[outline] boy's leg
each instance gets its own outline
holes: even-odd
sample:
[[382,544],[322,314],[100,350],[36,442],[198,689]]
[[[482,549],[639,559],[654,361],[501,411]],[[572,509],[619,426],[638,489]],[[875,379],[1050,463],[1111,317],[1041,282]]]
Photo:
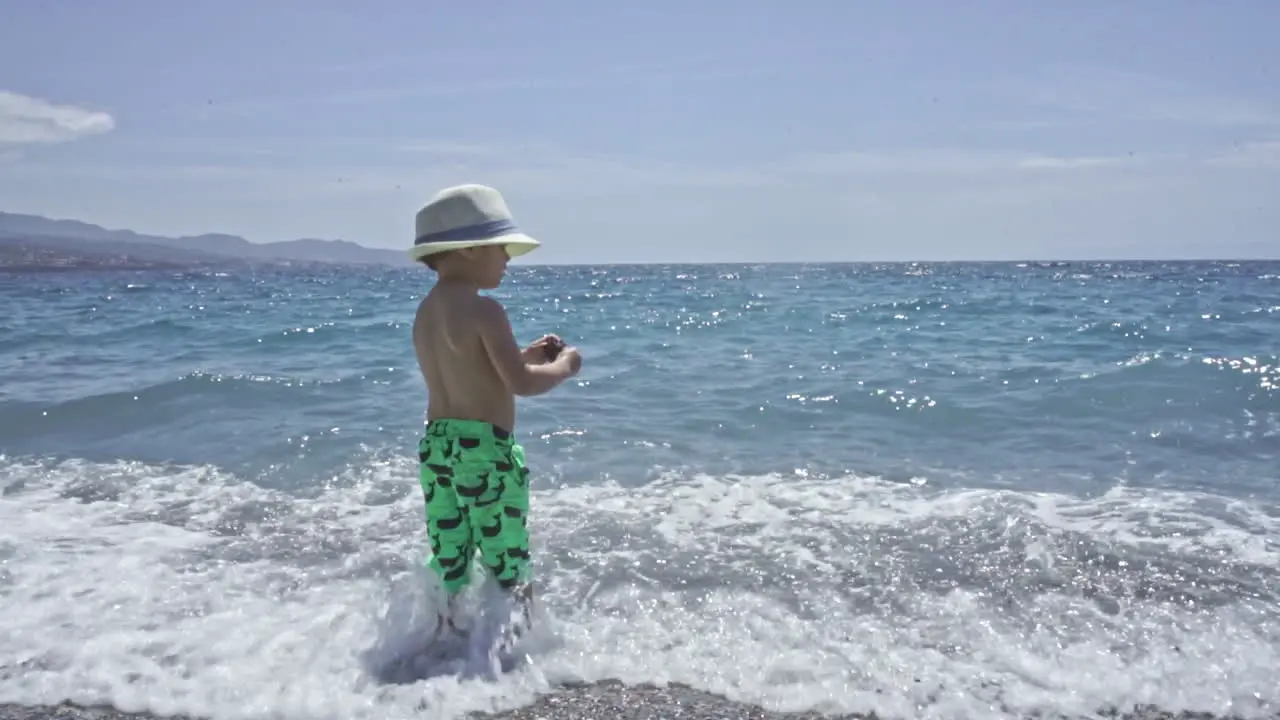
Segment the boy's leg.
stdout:
[[455,468],[452,441],[443,427],[428,427],[427,433],[419,443],[420,481],[424,495],[428,539],[432,554],[429,565],[440,578],[448,600],[448,608],[442,614],[442,627],[446,622],[453,630],[453,602],[455,597],[466,585],[475,548],[466,506],[459,504],[454,485]]
[[474,542],[479,549],[482,561],[501,588],[507,592],[520,610],[519,620],[503,627],[497,651],[506,655],[532,622],[532,587],[527,519],[529,504],[528,470],[525,465],[523,449],[513,442],[499,442],[488,473],[487,491],[476,498],[471,510],[471,518],[475,529]]
[[529,539],[527,527],[529,504],[528,470],[526,466],[523,449],[503,430],[493,430],[490,438],[475,438],[480,442],[472,448],[474,458],[484,461],[475,465],[469,462],[466,478],[458,475],[456,489],[460,503],[469,508],[469,517],[473,530],[473,544],[478,547],[484,564],[492,574],[501,588],[514,593],[523,601],[531,596]]

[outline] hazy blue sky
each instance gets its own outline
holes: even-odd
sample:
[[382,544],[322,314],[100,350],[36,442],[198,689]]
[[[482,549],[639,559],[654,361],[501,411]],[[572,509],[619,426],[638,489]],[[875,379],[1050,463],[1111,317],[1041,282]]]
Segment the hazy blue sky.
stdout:
[[165,234],[232,232],[258,241],[337,236],[373,246],[408,247],[416,209],[440,187],[463,182],[490,183],[503,192],[518,221],[545,245],[529,262],[996,258],[1280,255],[1280,0],[1013,1],[705,0],[697,2],[313,0],[120,2],[0,0],[0,208]]

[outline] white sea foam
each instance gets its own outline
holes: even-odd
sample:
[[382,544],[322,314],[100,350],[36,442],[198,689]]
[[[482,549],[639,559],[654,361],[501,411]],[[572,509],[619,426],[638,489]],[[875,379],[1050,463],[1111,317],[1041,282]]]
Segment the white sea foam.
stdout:
[[521,704],[555,683],[571,680],[677,681],[778,709],[869,710],[896,717],[1016,716],[1039,710],[1084,713],[1137,703],[1255,716],[1277,701],[1273,669],[1280,666],[1280,611],[1276,611],[1280,520],[1276,507],[1184,493],[1118,489],[1094,499],[1012,491],[940,490],[863,478],[664,476],[638,489],[593,484],[538,493],[532,518],[540,593],[550,617],[528,663],[495,680],[437,673],[414,682],[379,682],[380,669],[418,645],[431,629],[433,596],[419,568],[423,546],[421,503],[411,465],[378,463],[330,480],[319,496],[303,500],[206,468],[174,468],[140,464],[32,463],[0,458],[0,703],[107,703],[121,709],[238,718],[279,716],[324,718],[439,717]]

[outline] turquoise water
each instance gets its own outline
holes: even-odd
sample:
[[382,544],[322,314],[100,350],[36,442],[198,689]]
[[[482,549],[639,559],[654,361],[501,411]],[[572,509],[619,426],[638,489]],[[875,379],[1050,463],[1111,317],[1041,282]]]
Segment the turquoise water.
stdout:
[[275,712],[349,718],[518,704],[547,683],[579,679],[672,680],[785,709],[866,710],[911,717],[1091,710],[1139,702],[1248,715],[1275,709],[1280,630],[1280,262],[516,267],[499,295],[521,340],[554,331],[584,350],[582,375],[546,396],[521,401],[517,430],[534,470],[534,564],[550,620],[530,664],[495,682],[438,676],[403,685],[379,682],[378,663],[422,637],[433,592],[419,569],[425,540],[413,458],[426,400],[409,343],[409,321],[430,273],[344,268],[221,274],[105,273],[0,276],[0,598],[0,702],[88,701],[234,717]]

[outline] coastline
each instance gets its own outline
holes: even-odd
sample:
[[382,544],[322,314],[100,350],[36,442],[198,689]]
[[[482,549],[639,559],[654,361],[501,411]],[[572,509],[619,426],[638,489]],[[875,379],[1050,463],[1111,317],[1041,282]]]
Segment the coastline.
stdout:
[[[683,720],[881,720],[876,713],[828,714],[817,712],[778,712],[676,683],[661,687],[650,684],[627,685],[615,679],[590,683],[560,685],[550,692],[540,694],[534,702],[520,707],[493,713],[480,713],[467,716],[471,720],[646,720],[679,718]],[[33,706],[0,704],[0,720],[205,720],[190,716],[161,716],[148,713],[123,712],[110,707],[83,707],[65,703],[54,706]],[[1092,716],[1112,720],[1223,720],[1242,716],[1149,707],[1135,707],[1127,709],[1100,708]],[[1077,718],[1077,715],[1039,713],[1033,716],[1038,720]],[[1280,712],[1259,717],[1280,719]]]

